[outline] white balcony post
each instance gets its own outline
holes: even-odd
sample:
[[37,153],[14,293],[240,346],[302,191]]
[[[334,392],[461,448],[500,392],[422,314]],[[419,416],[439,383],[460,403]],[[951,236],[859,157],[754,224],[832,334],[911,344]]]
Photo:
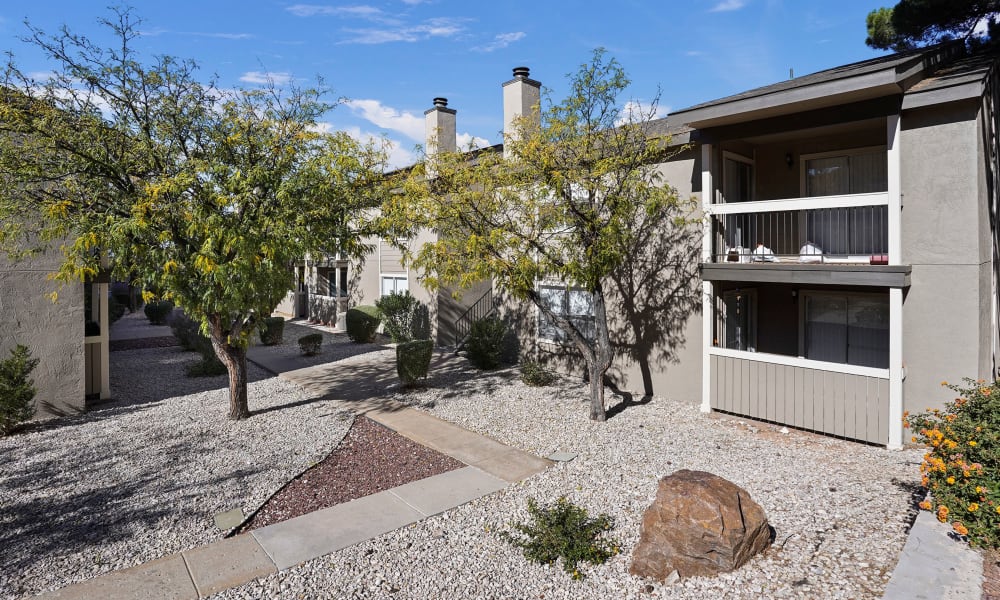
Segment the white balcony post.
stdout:
[[888,249],[890,265],[902,265],[901,246],[901,192],[900,119],[899,114],[894,114],[887,117],[887,167],[888,217]]
[[[711,377],[711,358],[709,350],[713,345],[713,325],[714,321],[713,298],[713,284],[709,281],[703,281],[703,309],[702,313],[703,327],[703,336],[702,395],[701,412],[707,413],[711,411],[711,391],[710,387]],[[712,219],[709,207],[714,201],[714,192],[712,174],[712,146],[704,143],[701,148],[702,184],[701,198],[702,202],[703,236],[702,263],[707,263],[712,261]]]

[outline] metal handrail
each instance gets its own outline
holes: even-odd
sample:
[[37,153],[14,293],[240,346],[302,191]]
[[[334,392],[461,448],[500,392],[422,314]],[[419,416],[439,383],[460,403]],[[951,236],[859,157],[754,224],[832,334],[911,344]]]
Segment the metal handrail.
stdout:
[[454,339],[456,348],[460,346],[462,341],[469,335],[473,324],[491,315],[496,309],[493,297],[493,291],[491,287],[473,304],[461,315],[455,320],[455,337]]

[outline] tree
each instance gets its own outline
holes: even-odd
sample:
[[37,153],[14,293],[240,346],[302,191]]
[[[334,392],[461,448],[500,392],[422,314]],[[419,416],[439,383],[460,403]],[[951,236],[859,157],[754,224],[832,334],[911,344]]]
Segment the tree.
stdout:
[[381,203],[380,182],[385,153],[375,145],[362,145],[343,133],[323,133],[316,120],[330,108],[315,90],[225,90],[197,81],[195,62],[160,56],[145,65],[133,47],[140,23],[126,9],[101,22],[114,32],[116,43],[106,49],[65,29],[52,37],[33,27],[27,41],[44,50],[57,66],[49,80],[35,81],[8,59],[0,93],[0,247],[14,258],[56,244],[65,258],[54,278],[66,282],[94,276],[105,259],[116,277],[131,281],[176,304],[200,324],[229,373],[230,419],[248,417],[246,347],[261,319],[268,316],[292,286],[292,265],[308,252],[341,250],[357,256],[367,251],[360,239],[372,231],[364,211]]
[[[975,41],[977,31],[982,31],[982,27],[995,28],[996,15],[1000,14],[1000,0],[901,0],[892,8],[883,7],[872,11],[867,16],[868,37],[865,43],[873,48],[903,51],[929,44],[958,39],[968,42]],[[991,30],[989,37],[993,38]]]
[[[503,152],[486,150],[470,153],[439,153],[411,170],[402,191],[387,205],[386,218],[397,227],[414,226],[437,230],[437,241],[426,243],[403,257],[420,271],[427,287],[465,287],[489,277],[498,290],[516,299],[530,301],[567,336],[586,363],[591,393],[590,418],[605,420],[603,377],[614,359],[607,315],[609,276],[629,261],[636,225],[654,215],[682,227],[684,222],[677,193],[662,181],[656,165],[668,156],[669,138],[652,137],[649,125],[655,115],[656,102],[644,110],[624,110],[617,101],[630,82],[618,62],[599,51],[569,79],[572,91],[566,99],[538,114],[517,120]],[[580,319],[571,319],[540,294],[538,283],[552,279],[588,295],[593,307],[593,327]]]

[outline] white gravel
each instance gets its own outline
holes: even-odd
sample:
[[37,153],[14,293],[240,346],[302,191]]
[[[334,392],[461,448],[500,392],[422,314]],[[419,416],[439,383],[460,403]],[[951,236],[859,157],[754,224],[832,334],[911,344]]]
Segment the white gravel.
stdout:
[[[376,343],[367,344],[359,344],[352,342],[344,332],[331,332],[328,327],[314,327],[285,321],[282,343],[271,346],[260,345],[259,337],[254,336],[254,352],[261,352],[276,357],[293,361],[301,368],[338,361],[355,356],[386,349],[381,344],[389,339],[380,335]],[[304,335],[318,333],[324,336],[320,352],[312,356],[303,356],[297,340]]]
[[111,357],[111,387],[116,400],[84,415],[48,422],[44,428],[0,439],[0,597],[13,598],[38,593],[220,539],[223,533],[214,526],[214,514],[239,507],[248,515],[290,479],[329,453],[345,435],[353,417],[333,402],[307,402],[298,388],[250,364],[250,411],[267,410],[239,423],[228,421],[227,376],[191,379],[184,376],[183,366],[199,358],[176,347],[114,352]]
[[[216,598],[485,598],[586,598],[879,598],[891,574],[914,514],[914,493],[918,491],[918,450],[896,452],[801,432],[780,433],[777,427],[703,415],[691,404],[658,398],[646,405],[634,406],[603,424],[587,420],[587,387],[566,379],[553,388],[531,388],[522,384],[511,371],[482,377],[465,368],[431,378],[429,389],[395,396],[447,419],[511,445],[544,456],[557,451],[578,453],[578,457],[500,492],[403,529],[220,594]],[[628,564],[639,535],[641,515],[654,497],[658,478],[681,468],[708,470],[745,487],[766,512],[776,532],[776,545],[737,572],[713,578],[690,578],[668,587],[628,575]],[[557,567],[544,567],[527,562],[517,549],[500,540],[495,532],[527,517],[526,498],[549,502],[563,495],[595,512],[609,512],[616,520],[615,536],[624,551],[603,566],[586,566],[587,580],[575,582]]]

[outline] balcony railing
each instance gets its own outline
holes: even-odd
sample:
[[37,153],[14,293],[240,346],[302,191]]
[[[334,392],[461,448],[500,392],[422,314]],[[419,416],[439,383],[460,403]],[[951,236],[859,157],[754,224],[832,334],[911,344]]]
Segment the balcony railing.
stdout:
[[712,262],[757,263],[795,262],[800,263],[845,263],[888,264],[888,208],[885,201],[886,194],[863,194],[848,196],[711,205],[712,249]]

